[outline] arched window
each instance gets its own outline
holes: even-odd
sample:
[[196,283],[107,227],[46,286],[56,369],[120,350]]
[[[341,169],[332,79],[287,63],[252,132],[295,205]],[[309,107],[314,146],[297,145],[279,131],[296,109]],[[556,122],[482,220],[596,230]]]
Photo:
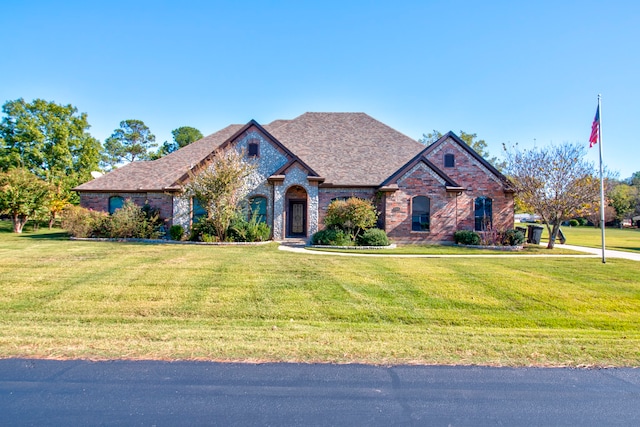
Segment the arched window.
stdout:
[[207,213],[205,209],[201,206],[200,202],[196,198],[192,198],[192,223],[196,223],[201,219],[205,217],[206,217]]
[[454,154],[445,154],[444,157],[444,167],[451,168],[455,167],[455,159]]
[[475,231],[483,231],[490,230],[492,226],[492,199],[486,196],[482,196],[475,199]]
[[122,197],[118,196],[113,196],[109,198],[108,210],[109,214],[113,214],[116,210],[122,208],[124,204],[124,200]]
[[256,214],[256,221],[266,223],[267,219],[267,199],[261,196],[252,197],[249,201],[249,220]]
[[417,196],[412,199],[412,231],[428,231],[430,228],[430,198],[423,196]]

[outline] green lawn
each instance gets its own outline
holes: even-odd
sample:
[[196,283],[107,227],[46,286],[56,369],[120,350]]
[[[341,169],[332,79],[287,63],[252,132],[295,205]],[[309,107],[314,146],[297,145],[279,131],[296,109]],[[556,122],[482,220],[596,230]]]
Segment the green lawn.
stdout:
[[[605,245],[607,249],[620,250],[634,252],[640,252],[640,229],[631,229],[605,228]],[[593,227],[561,227],[567,239],[567,244],[574,245],[601,248],[601,229]],[[542,237],[544,241],[548,241],[548,234],[545,226]]]
[[640,366],[640,263],[612,258],[606,265],[594,258],[359,258],[278,252],[277,245],[230,247],[182,245],[160,245],[66,240],[63,233],[43,231],[17,236],[6,232],[6,222],[0,236],[0,357],[175,359],[269,361],[455,364],[597,366]]

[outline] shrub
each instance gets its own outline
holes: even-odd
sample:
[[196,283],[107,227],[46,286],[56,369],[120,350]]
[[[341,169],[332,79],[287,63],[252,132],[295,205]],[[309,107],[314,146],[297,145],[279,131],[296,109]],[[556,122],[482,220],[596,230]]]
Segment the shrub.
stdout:
[[502,242],[503,245],[511,246],[515,246],[522,245],[525,240],[525,234],[518,230],[506,230],[503,235]]
[[[190,234],[189,239],[191,241],[205,241],[202,236],[206,235],[212,238],[217,236],[215,224],[210,219],[202,217],[199,221],[192,225]],[[209,241],[214,241],[213,239]]]
[[569,225],[572,227],[576,227],[580,225],[580,222],[576,219],[572,219],[569,221]]
[[338,200],[334,201],[328,206],[324,222],[328,228],[340,229],[348,234],[351,240],[356,240],[359,235],[365,230],[375,226],[377,219],[377,214],[375,206],[369,201],[353,197],[345,201]]
[[161,224],[157,210],[152,209],[150,206],[146,205],[142,208],[138,207],[133,201],[127,199],[122,208],[116,210],[109,218],[107,230],[107,235],[102,237],[121,238],[145,238],[149,239],[158,238],[160,234],[159,228]]
[[353,245],[353,241],[349,237],[343,230],[332,228],[322,230],[315,233],[312,237],[312,244],[315,245],[344,246],[349,246]]
[[169,235],[171,239],[172,240],[181,241],[184,235],[184,230],[182,226],[175,224],[176,225],[172,225],[169,229]]
[[258,215],[253,215],[249,221],[245,220],[241,214],[236,216],[232,222],[227,233],[228,240],[238,242],[252,242],[265,241],[269,239],[271,230],[267,224],[258,220]]
[[387,236],[385,231],[377,228],[373,228],[365,231],[358,237],[357,244],[361,246],[385,246],[389,245],[389,240]]
[[480,242],[480,238],[479,234],[474,231],[468,230],[459,230],[454,233],[454,240],[456,244],[471,245],[478,245]]
[[69,205],[63,210],[62,221],[62,228],[66,230],[71,236],[81,238],[94,237],[95,229],[102,223],[104,218],[108,218],[108,215],[104,212],[94,211],[77,206]]

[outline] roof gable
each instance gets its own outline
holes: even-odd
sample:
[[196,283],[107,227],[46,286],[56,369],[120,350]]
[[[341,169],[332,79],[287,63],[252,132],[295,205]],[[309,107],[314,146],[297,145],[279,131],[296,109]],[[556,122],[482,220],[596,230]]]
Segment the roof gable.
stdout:
[[445,187],[453,189],[457,189],[461,188],[456,182],[437,167],[425,157],[424,152],[427,150],[425,149],[396,171],[382,183],[381,187],[393,186],[393,185],[398,183],[402,178],[416,166],[422,163],[428,167],[432,171],[444,182]]
[[438,149],[449,139],[453,140],[456,144],[472,158],[492,174],[507,187],[510,187],[508,179],[499,171],[485,159],[481,156],[464,141],[451,131],[448,132],[426,148],[424,152],[425,157],[427,157],[432,153]]

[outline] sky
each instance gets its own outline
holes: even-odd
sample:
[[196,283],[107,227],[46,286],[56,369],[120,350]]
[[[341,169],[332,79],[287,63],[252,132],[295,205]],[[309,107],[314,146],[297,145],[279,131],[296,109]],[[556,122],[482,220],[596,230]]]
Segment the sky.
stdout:
[[[640,6],[638,0],[618,1],[431,1],[348,1],[140,1],[1,1],[0,101],[43,99],[73,106],[88,114],[91,134],[102,142],[126,119],[143,120],[160,143],[172,139],[171,130],[189,125],[208,135],[232,123],[242,125],[253,119],[264,125],[276,119],[292,119],[306,112],[364,112],[416,140],[432,130],[474,133],[487,142],[490,156],[502,157],[504,144],[525,149],[567,143],[587,144],[600,93],[604,165],[624,179],[640,169],[640,134],[635,127],[640,120]],[[587,159],[598,165],[598,149],[587,149]]]

